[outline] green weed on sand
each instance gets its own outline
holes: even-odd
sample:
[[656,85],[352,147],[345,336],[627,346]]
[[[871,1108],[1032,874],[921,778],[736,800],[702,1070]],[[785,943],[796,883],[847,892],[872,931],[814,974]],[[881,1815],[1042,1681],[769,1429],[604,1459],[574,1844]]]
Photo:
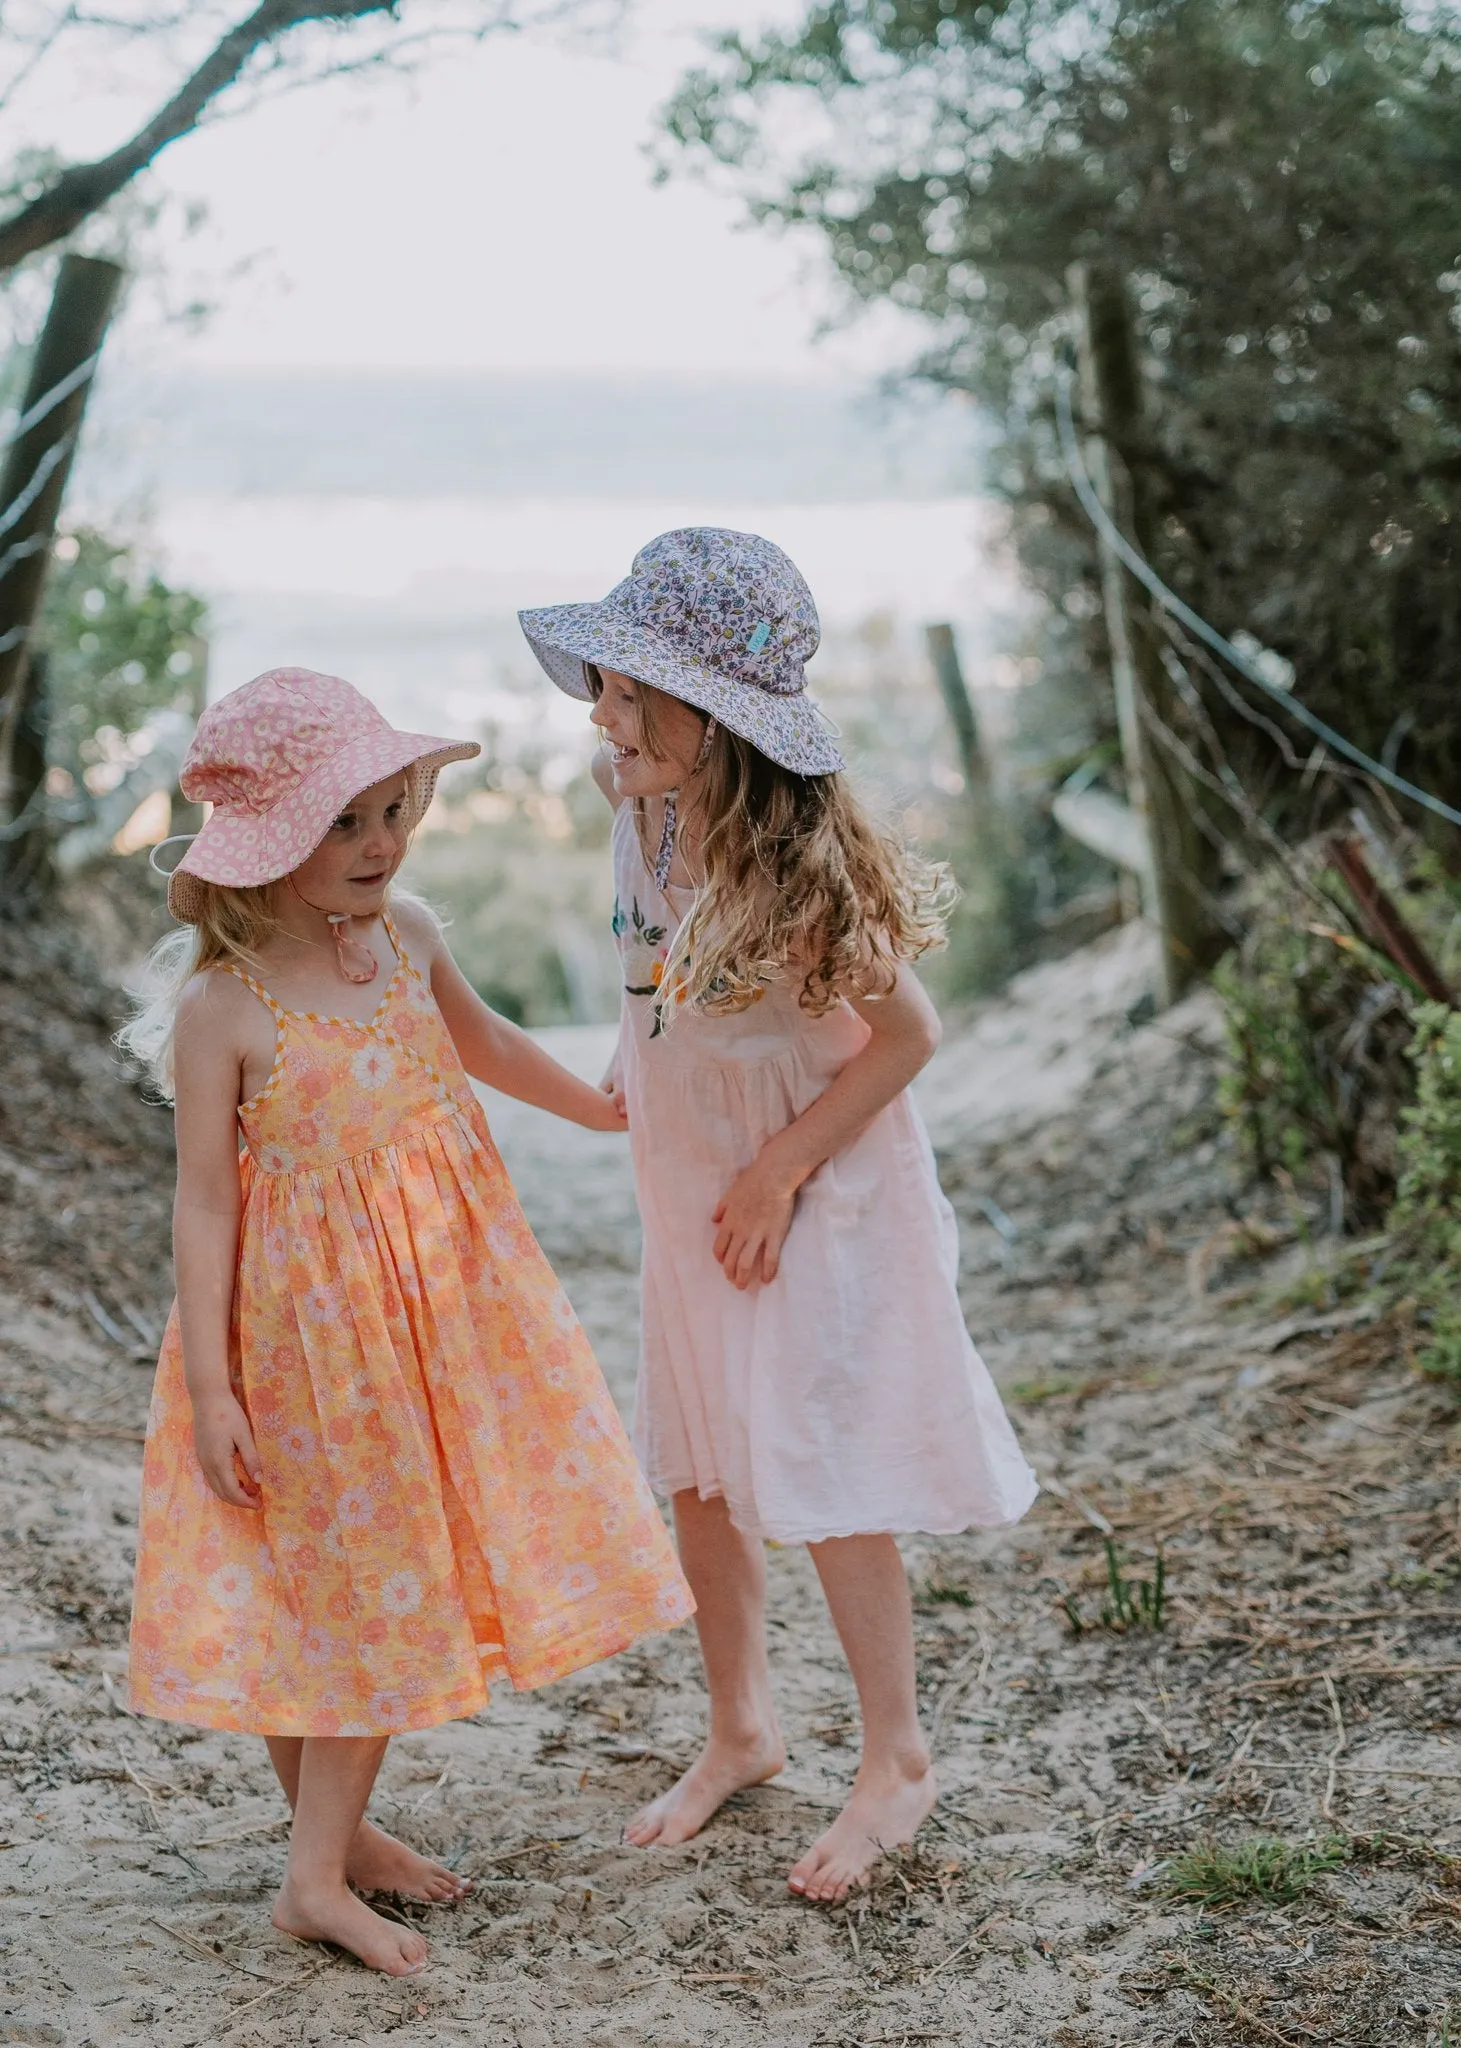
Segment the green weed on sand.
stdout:
[[1277,1905],[1293,1902],[1322,1876],[1347,1861],[1351,1850],[1343,1836],[1331,1835],[1302,1844],[1279,1837],[1256,1837],[1233,1846],[1209,1839],[1168,1862],[1163,1885],[1170,1896],[1216,1911],[1255,1903]]

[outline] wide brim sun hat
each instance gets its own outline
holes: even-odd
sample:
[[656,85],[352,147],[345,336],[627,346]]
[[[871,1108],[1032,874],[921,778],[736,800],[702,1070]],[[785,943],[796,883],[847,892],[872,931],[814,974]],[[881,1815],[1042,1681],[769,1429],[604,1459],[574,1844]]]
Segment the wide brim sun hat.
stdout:
[[834,773],[846,766],[829,723],[806,693],[805,666],[820,643],[820,624],[810,589],[785,551],[761,537],[712,527],[684,527],[661,534],[637,553],[629,575],[599,602],[551,606],[521,611],[518,618],[533,653],[552,681],[570,697],[592,699],[586,662],[660,689],[711,716],[779,764],[804,777]]
[[441,767],[480,754],[479,744],[395,729],[359,691],[342,679],[294,667],[268,671],[220,699],[203,713],[179,775],[184,797],[213,806],[203,826],[169,876],[168,909],[180,922],[196,922],[204,901],[204,882],[239,888],[262,886],[280,880],[302,864],[320,845],[334,820],[361,791],[405,771],[407,828],[417,825],[429,806]]

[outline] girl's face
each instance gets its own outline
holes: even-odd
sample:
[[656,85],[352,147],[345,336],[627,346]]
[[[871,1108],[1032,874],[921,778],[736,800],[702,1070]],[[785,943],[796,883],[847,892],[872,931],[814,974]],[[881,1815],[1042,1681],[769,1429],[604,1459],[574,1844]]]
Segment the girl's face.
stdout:
[[[638,798],[662,795],[682,787],[694,772],[705,731],[705,717],[676,698],[612,670],[601,668],[602,690],[589,716],[611,745],[614,787],[621,797]],[[641,749],[641,692],[653,697],[656,754]]]
[[318,848],[291,875],[299,894],[312,906],[327,913],[366,918],[376,915],[383,905],[388,887],[404,858],[408,837],[406,818],[407,780],[403,772],[360,792],[338,816]]

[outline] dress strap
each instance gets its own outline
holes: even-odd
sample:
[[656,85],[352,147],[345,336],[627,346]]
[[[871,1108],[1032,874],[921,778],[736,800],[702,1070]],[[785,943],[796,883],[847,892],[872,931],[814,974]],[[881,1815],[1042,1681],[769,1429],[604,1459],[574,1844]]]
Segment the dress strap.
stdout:
[[402,941],[395,923],[388,909],[383,906],[380,915],[398,961],[408,977],[417,981],[426,993],[431,994],[429,982]]
[[403,947],[395,924],[387,908],[383,906],[380,913],[382,922],[398,960],[404,963],[410,972],[416,973],[414,964]]
[[283,1022],[287,1013],[265,986],[252,976],[237,963],[231,961],[224,963],[225,970],[235,975],[269,1008],[279,1022]]

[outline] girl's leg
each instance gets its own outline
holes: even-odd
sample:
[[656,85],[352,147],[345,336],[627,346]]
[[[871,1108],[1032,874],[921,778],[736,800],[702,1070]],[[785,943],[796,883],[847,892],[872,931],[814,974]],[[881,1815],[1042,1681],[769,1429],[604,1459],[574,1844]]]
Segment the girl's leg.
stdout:
[[397,1976],[410,1975],[424,1965],[428,1947],[419,1935],[372,1912],[349,1888],[345,1867],[387,1745],[387,1738],[304,1738],[301,1744],[288,1863],[272,1916],[275,1927],[306,1940],[328,1940],[350,1950],[369,1966]]
[[[367,1819],[362,1819],[346,1859],[346,1875],[350,1884],[362,1891],[389,1892],[424,1903],[447,1903],[460,1899],[470,1890],[470,1881],[448,1868],[413,1851]],[[297,1804],[302,1738],[265,1737],[270,1757],[292,1812]]]
[[863,1721],[863,1752],[850,1800],[832,1826],[817,1840],[789,1875],[791,1890],[821,1903],[839,1900],[863,1879],[884,1851],[909,1842],[936,1802],[936,1783],[917,1715],[911,1604],[905,1568],[891,1535],[860,1535],[812,1544],[810,1550],[857,1688]]
[[697,1601],[696,1623],[706,1671],[710,1703],[709,1736],[700,1757],[669,1791],[648,1805],[628,1825],[625,1838],[637,1845],[673,1845],[692,1837],[734,1791],[772,1777],[784,1767],[785,1753],[771,1695],[764,1629],[765,1571],[763,1546],[734,1527],[722,1497],[703,1500],[692,1490],[675,1494],[673,1502],[681,1562]]

